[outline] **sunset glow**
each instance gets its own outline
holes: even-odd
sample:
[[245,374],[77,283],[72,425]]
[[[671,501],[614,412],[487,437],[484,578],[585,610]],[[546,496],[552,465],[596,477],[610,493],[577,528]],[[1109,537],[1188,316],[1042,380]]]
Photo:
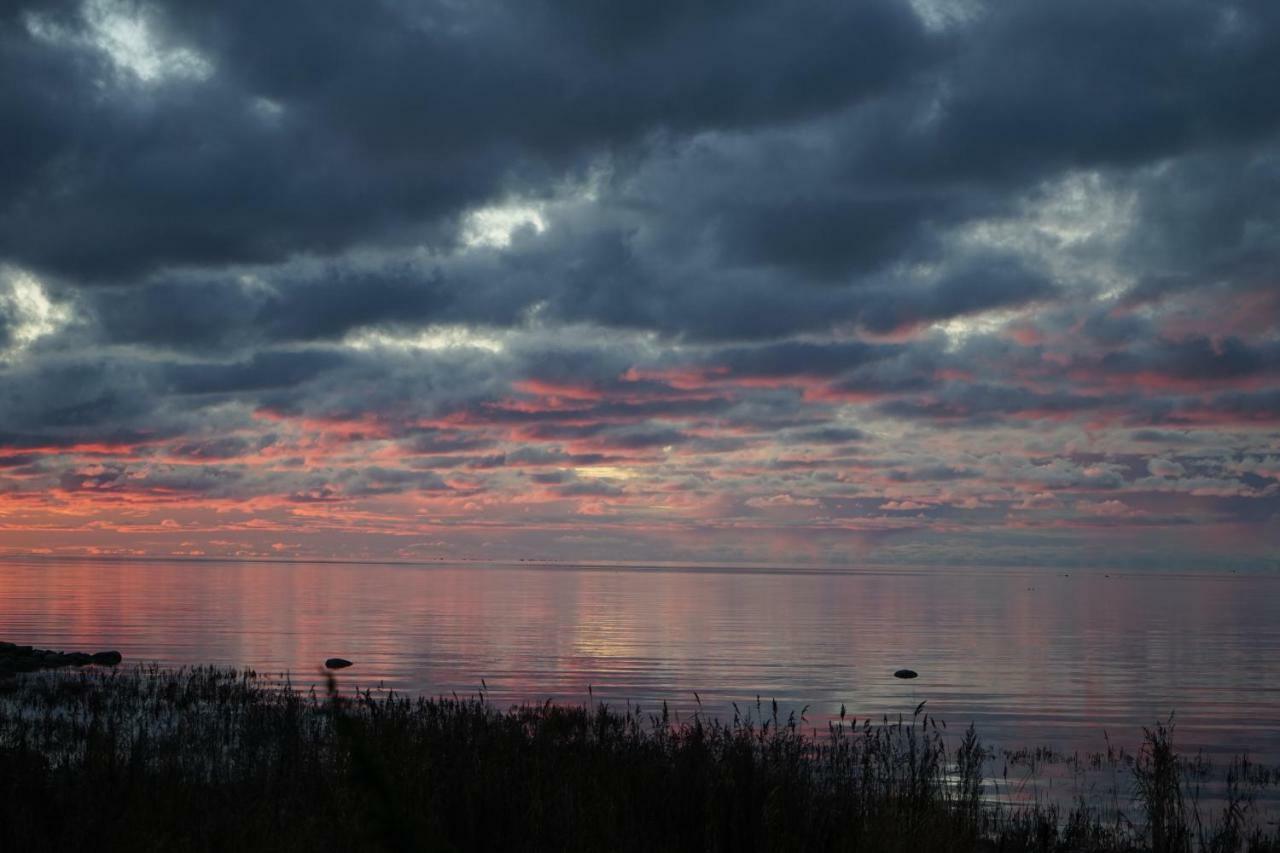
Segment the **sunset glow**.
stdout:
[[[1273,565],[1280,557],[1280,114],[1274,105],[1278,13],[1269,4],[1171,4],[1150,39],[1151,14],[1132,5],[976,4],[964,15],[930,3],[867,3],[796,9],[792,40],[772,42],[752,3],[736,11],[670,10],[623,34],[584,8],[569,19],[547,4],[363,4],[297,17],[286,52],[246,3],[213,15],[175,5],[92,1],[20,4],[0,14],[0,103],[15,140],[0,145],[0,554],[706,562]],[[398,80],[448,81],[407,92]]]

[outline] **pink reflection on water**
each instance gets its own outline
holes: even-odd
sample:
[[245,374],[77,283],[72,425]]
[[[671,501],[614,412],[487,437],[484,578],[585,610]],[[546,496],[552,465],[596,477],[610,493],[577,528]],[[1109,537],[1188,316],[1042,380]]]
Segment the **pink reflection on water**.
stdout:
[[[820,727],[844,705],[857,717],[908,714],[920,702],[954,726],[974,721],[986,740],[1013,745],[1050,745],[1067,751],[1101,749],[1103,728],[1118,742],[1134,744],[1142,727],[1176,710],[1180,745],[1215,752],[1251,751],[1258,759],[1280,763],[1280,580],[1275,576],[1032,570],[892,569],[839,572],[785,572],[464,565],[410,566],[330,564],[0,561],[0,639],[66,649],[120,649],[130,661],[227,664],[292,675],[295,684],[319,683],[320,662],[335,654],[357,662],[344,681],[424,693],[475,693],[484,678],[495,702],[586,700],[588,685],[598,700],[692,713],[697,690],[705,710],[722,715],[776,698],[784,715],[808,705],[810,722]],[[891,672],[906,665],[922,673],[915,681],[893,680]]]

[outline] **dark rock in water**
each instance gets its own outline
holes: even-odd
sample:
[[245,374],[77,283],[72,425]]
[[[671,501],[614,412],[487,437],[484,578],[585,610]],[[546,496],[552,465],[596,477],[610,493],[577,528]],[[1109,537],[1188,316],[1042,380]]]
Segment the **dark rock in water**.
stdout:
[[918,677],[918,673],[909,669],[901,669],[894,672],[894,677],[901,679],[913,679]]
[[2,642],[0,646],[0,673],[27,673],[45,669],[55,669],[71,666],[82,666],[92,663],[102,665],[113,666],[122,662],[122,655],[117,651],[107,651],[92,655],[81,652],[64,652],[37,648],[27,645],[20,646],[12,643]]
[[353,665],[351,661],[341,658],[334,657],[326,660],[324,666],[329,669],[341,669],[349,667]]

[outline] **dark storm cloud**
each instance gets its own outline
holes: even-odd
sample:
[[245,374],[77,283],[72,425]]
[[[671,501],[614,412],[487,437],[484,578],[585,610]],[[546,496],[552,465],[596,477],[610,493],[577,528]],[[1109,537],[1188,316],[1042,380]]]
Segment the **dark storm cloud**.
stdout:
[[1280,390],[1268,389],[1264,391],[1250,392],[1232,392],[1219,395],[1207,403],[1196,401],[1185,408],[1186,413],[1209,419],[1219,418],[1228,423],[1236,420],[1244,424],[1254,422],[1266,424],[1280,422]]
[[18,325],[17,311],[11,300],[0,294],[0,351],[8,348],[12,342],[13,330]]
[[302,251],[333,252],[358,239],[403,239],[409,223],[447,223],[461,209],[564,168],[602,144],[628,144],[657,129],[750,126],[845,105],[882,90],[922,61],[931,48],[916,18],[902,5],[880,0],[864,4],[808,3],[788,11],[789,37],[779,38],[770,4],[733,4],[720,9],[622,14],[647,21],[633,38],[620,38],[613,8],[588,11],[549,4],[341,3],[221,4],[214,10],[170,3],[146,7],[159,45],[178,44],[200,53],[212,67],[206,80],[166,80],[150,87],[123,84],[103,52],[85,43],[87,22],[60,4],[24,3],[0,20],[4,60],[0,98],[11,125],[21,128],[0,181],[9,200],[0,213],[0,251],[28,265],[72,275],[117,278],[165,265],[263,261]]
[[224,394],[294,387],[327,371],[353,363],[351,356],[341,352],[321,350],[276,350],[256,353],[250,359],[240,362],[187,362],[169,365],[166,370],[165,380],[169,390],[177,394]]
[[342,486],[342,494],[347,497],[364,497],[380,495],[398,494],[408,491],[449,491],[450,487],[441,477],[433,472],[396,469],[390,469],[382,467],[370,467],[354,471],[347,471],[335,480]]
[[1197,443],[1196,438],[1184,432],[1178,431],[1147,429],[1142,429],[1131,432],[1130,436],[1134,441],[1166,445],[1180,445],[1189,444],[1193,445]]
[[881,404],[879,408],[887,414],[899,417],[931,419],[944,422],[955,421],[973,424],[1002,422],[1006,416],[1029,416],[1050,417],[1095,410],[1123,398],[1102,399],[1093,396],[1068,393],[1043,393],[1021,387],[983,383],[951,383],[940,388],[935,395],[929,397],[893,400]]
[[798,431],[789,435],[788,439],[802,445],[817,444],[844,444],[866,440],[868,436],[864,431],[852,428],[830,427],[821,428]]
[[[1129,163],[1194,147],[1253,139],[1276,128],[1276,12],[1264,2],[1209,7],[1194,3],[999,4],[980,10],[960,33],[929,36],[904,3],[813,3],[790,7],[783,22],[772,4],[707,4],[637,11],[608,4],[294,4],[221,4],[215,9],[158,4],[152,17],[158,40],[199,50],[213,68],[208,79],[103,89],[95,80],[118,78],[100,49],[33,37],[30,21],[48,18],[74,34],[86,26],[68,4],[24,4],[4,18],[6,114],[24,131],[10,138],[10,204],[0,229],[0,247],[15,259],[72,273],[125,274],[166,264],[269,260],[302,250],[331,252],[355,240],[400,236],[409,223],[445,219],[508,188],[544,179],[602,146],[632,143],[659,128],[671,133],[748,128],[840,112],[875,95],[875,105],[842,128],[852,144],[806,157],[816,193],[788,166],[790,192],[760,194],[770,176],[761,174],[744,204],[716,204],[718,232],[731,257],[824,272],[873,266],[908,249],[918,225],[937,216],[957,176],[1032,184],[1058,169],[1092,163]],[[282,107],[279,116],[253,106],[263,98]]]
[[1166,375],[1173,378],[1199,380],[1217,380],[1248,377],[1261,373],[1280,373],[1280,344],[1251,345],[1235,337],[1211,339],[1202,336],[1175,341],[1160,340],[1126,351],[1107,354],[1098,367],[1110,374],[1145,372]]
[[[1106,346],[1120,346],[1132,341],[1143,339],[1155,333],[1150,320],[1131,313],[1119,313],[1109,310],[1091,312],[1079,326],[1080,330],[1092,340]],[[1069,322],[1074,322],[1075,318],[1071,318]]]
[[420,431],[413,431],[410,438],[401,446],[411,453],[431,454],[461,453],[492,447],[494,443],[492,439],[471,432],[456,430],[427,429]]
[[193,460],[210,460],[231,459],[255,452],[270,446],[275,441],[275,437],[269,435],[253,439],[231,436],[195,442],[186,442],[172,446],[169,450],[174,456],[183,457]]
[[800,270],[819,277],[835,277],[854,271],[874,269],[907,248],[930,213],[936,211],[937,199],[864,196],[840,197],[829,190],[822,196],[783,197],[748,205],[729,207],[721,217],[717,238],[731,261],[748,264],[765,264]]
[[252,413],[265,412],[284,416],[382,420],[407,433],[415,420],[491,399],[503,378],[492,361],[452,352],[392,352],[309,348],[296,350],[265,350],[234,361],[172,361],[141,357],[130,351],[87,357],[68,355],[27,361],[0,374],[0,440],[14,447],[84,443],[133,444],[189,433],[264,427]]
[[980,476],[980,472],[974,469],[941,465],[937,465],[907,470],[896,470],[888,472],[886,476],[892,481],[899,482],[933,481],[931,482],[971,479]]
[[[71,450],[85,441],[85,434],[60,432],[25,433],[0,431],[0,448],[22,450],[39,449],[43,451]],[[95,429],[88,432],[91,440],[104,446],[129,446],[154,438],[154,434],[128,430],[109,430]]]
[[88,357],[48,362],[6,371],[0,387],[0,431],[31,432],[38,434],[45,429],[73,428],[88,431],[111,431],[125,424],[137,426],[137,421],[145,417],[154,401],[149,386],[155,371],[154,367],[132,362],[110,362]]
[[14,259],[34,267],[88,279],[117,279],[168,264],[271,260],[298,250],[333,251],[355,238],[398,226],[407,218],[441,216],[495,188],[496,168],[478,169],[474,164],[436,161],[437,172],[369,161],[357,147],[299,116],[266,117],[252,106],[253,93],[239,90],[221,73],[207,82],[173,81],[152,87],[99,85],[115,75],[102,53],[86,47],[43,43],[27,32],[28,17],[14,16],[4,22],[5,70],[0,96],[12,121],[37,143],[19,149],[0,178],[10,189],[0,213],[0,249]]
[[1137,179],[1139,205],[1138,230],[1130,250],[1132,262],[1142,271],[1140,283],[1128,296],[1129,303],[1138,304],[1206,286],[1225,286],[1230,299],[1233,291],[1261,290],[1275,292],[1275,258],[1280,252],[1280,235],[1274,225],[1280,218],[1280,155],[1273,140],[1263,148],[1230,149],[1177,160]]
[[[792,282],[807,278],[842,282],[905,257],[932,260],[942,256],[945,229],[968,219],[1016,212],[1020,198],[1036,198],[1044,182],[1078,168],[1120,169],[1171,156],[1265,140],[1276,130],[1276,12],[1261,2],[1222,8],[1195,4],[1107,3],[1076,4],[994,4],[979,11],[970,26],[948,40],[947,59],[922,78],[902,79],[892,95],[789,131],[697,141],[671,157],[654,159],[627,188],[629,199],[664,205],[664,226],[681,235],[704,234],[730,266],[760,265],[792,271]],[[808,295],[792,286],[789,294],[802,304]]]
[[417,270],[403,264],[385,265],[371,271],[338,264],[325,264],[310,270],[285,270],[264,280],[244,280],[244,276],[150,282],[142,286],[99,289],[86,295],[83,303],[99,323],[106,340],[185,349],[232,348],[273,343],[338,339],[348,332],[367,327],[426,323],[446,306],[451,297],[431,271]]
[[16,468],[28,466],[36,462],[41,458],[39,454],[17,454],[7,453],[5,454],[0,454],[0,468]]
[[691,438],[679,429],[661,426],[640,426],[620,429],[599,430],[581,435],[590,438],[592,444],[618,450],[643,450],[685,443]]
[[506,455],[505,459],[509,464],[518,466],[577,465],[595,465],[609,462],[609,458],[601,454],[588,453],[584,454],[576,454],[568,453],[558,449],[535,446],[526,446]]
[[[585,143],[628,140],[658,127],[687,131],[707,127],[747,125],[828,110],[877,93],[925,60],[931,48],[916,17],[900,4],[878,1],[852,5],[821,1],[796,4],[787,11],[787,38],[778,38],[776,9],[766,2],[631,5],[546,2],[364,4],[294,2],[265,9],[251,2],[226,3],[214,12],[187,7],[168,16],[176,31],[220,58],[244,89],[286,102],[297,101],[327,126],[337,127],[374,153],[452,156],[460,146],[511,153],[513,144],[557,159],[578,152]],[[291,22],[290,39],[280,39],[280,22]]]
[[[663,134],[664,143],[615,159],[616,178],[602,188],[605,211],[659,204],[660,217],[604,219],[595,228],[568,230],[555,223],[543,239],[515,253],[505,270],[458,264],[265,271],[265,287],[224,276],[186,281],[148,276],[141,291],[112,290],[85,303],[112,340],[189,347],[337,338],[361,327],[443,321],[510,324],[534,304],[563,319],[716,338],[780,337],[846,323],[881,332],[1055,296],[1057,287],[1013,258],[971,258],[930,281],[861,275],[901,259],[937,259],[943,230],[968,218],[1010,210],[1061,171],[1095,162],[1109,166],[1260,138],[1275,128],[1268,97],[1276,14],[1262,3],[1221,7],[1127,3],[985,7],[953,32],[929,35],[904,4],[806,4],[788,11],[783,32],[769,3],[628,10],[554,4],[325,6],[295,10],[236,3],[212,10],[156,5],[150,19],[159,43],[197,50],[212,67],[207,79],[123,85],[104,53],[82,42],[33,36],[31,21],[51,20],[76,35],[88,26],[71,6],[30,6],[6,19],[10,115],[45,143],[13,158],[28,185],[0,216],[0,251],[16,260],[78,276],[132,282],[136,272],[168,266],[279,261],[299,251],[334,253],[356,241],[448,244],[462,210],[510,192],[538,192],[557,174],[582,172],[596,155]],[[1225,204],[1211,200],[1225,180],[1155,181],[1143,197],[1153,220],[1181,208],[1151,196],[1178,186],[1209,186],[1198,223]],[[716,246],[722,265],[696,270],[675,262],[698,246]],[[1178,252],[1189,243],[1145,235],[1147,251]],[[59,91],[67,115],[51,118],[48,91]],[[34,87],[40,72],[65,76]]]
[[[713,415],[728,410],[732,404],[725,398],[710,397],[686,399],[632,402],[624,401],[610,401],[566,409],[528,409],[486,404],[469,411],[467,415],[469,421],[480,423],[531,425],[531,430],[544,437],[571,437],[588,434],[600,428],[596,423],[580,428],[575,422],[587,421],[608,422],[632,422],[655,417],[687,417]],[[558,425],[567,421],[568,425]]]
[[1262,139],[1280,127],[1280,116],[1274,109],[1280,74],[1274,58],[1280,45],[1280,11],[1266,0],[1208,5],[1190,0],[1087,0],[1073,3],[992,3],[977,13],[974,33],[948,69],[948,86],[929,132],[920,133],[898,124],[874,142],[876,156],[865,161],[901,174],[1006,181],[1044,177],[1049,171],[1066,167],[1128,165],[1157,160],[1182,151]]
[[754,347],[730,348],[717,351],[708,358],[712,366],[727,369],[727,376],[769,378],[804,375],[813,376],[826,376],[835,375],[900,354],[906,347],[890,344],[882,345],[859,342],[818,343],[793,341]]
[[868,300],[858,314],[860,324],[872,332],[887,333],[911,328],[920,324],[962,316],[996,308],[1017,306],[1051,297],[1057,293],[1057,288],[1041,274],[1033,272],[1008,259],[991,259],[986,263],[972,263],[937,282],[921,287],[902,287],[879,289],[868,295]]

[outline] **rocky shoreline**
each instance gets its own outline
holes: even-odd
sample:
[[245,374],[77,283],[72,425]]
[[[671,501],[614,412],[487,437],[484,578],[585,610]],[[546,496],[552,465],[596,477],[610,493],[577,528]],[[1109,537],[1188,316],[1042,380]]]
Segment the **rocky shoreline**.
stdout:
[[96,653],[68,652],[36,648],[28,645],[22,645],[6,642],[0,642],[0,681],[11,679],[17,675],[41,670],[92,665],[103,666],[115,666],[122,662],[122,655],[117,651],[104,651]]

